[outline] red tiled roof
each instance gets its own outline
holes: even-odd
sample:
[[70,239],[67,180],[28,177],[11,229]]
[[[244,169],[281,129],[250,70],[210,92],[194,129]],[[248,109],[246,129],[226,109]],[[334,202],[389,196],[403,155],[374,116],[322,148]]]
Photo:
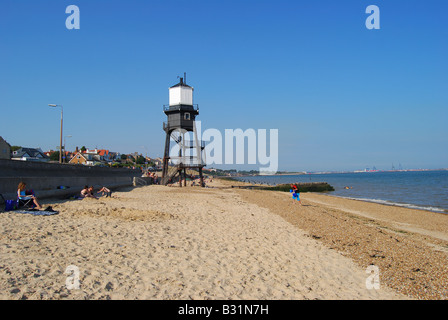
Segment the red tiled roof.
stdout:
[[107,155],[109,154],[109,150],[98,150],[98,154],[102,156]]

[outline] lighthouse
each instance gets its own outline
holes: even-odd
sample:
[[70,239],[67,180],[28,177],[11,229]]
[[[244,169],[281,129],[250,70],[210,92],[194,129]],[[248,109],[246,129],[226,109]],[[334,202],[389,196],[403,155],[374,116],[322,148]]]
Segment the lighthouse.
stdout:
[[[203,174],[202,170],[205,165],[204,156],[203,158],[204,143],[198,139],[195,120],[199,113],[199,108],[197,104],[193,104],[193,96],[194,88],[186,83],[186,74],[184,74],[184,78],[180,78],[180,82],[169,88],[169,105],[164,105],[163,110],[167,117],[167,121],[163,123],[163,129],[166,133],[164,154],[163,161],[162,184],[167,184],[171,181],[179,180],[179,185],[182,186],[182,179],[184,183],[186,187],[186,169],[192,169],[197,170],[199,174],[201,182],[201,186],[203,186]],[[172,154],[174,149],[176,154]]]

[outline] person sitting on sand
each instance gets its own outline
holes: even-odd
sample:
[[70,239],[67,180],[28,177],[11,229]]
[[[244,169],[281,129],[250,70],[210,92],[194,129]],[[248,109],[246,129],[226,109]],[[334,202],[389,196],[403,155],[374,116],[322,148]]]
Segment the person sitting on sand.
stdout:
[[92,186],[89,187],[89,192],[91,196],[92,197],[96,199],[97,199],[99,198],[94,195],[94,187]]
[[81,191],[80,193],[82,198],[86,197],[89,193],[89,187],[86,185]]
[[108,197],[111,197],[112,192],[111,191],[111,190],[103,186],[97,193],[102,193],[102,196],[106,195],[106,199]]
[[32,199],[34,204],[39,210],[42,208],[38,202],[37,198],[33,195],[32,194],[28,195],[26,193],[26,183],[22,182],[20,182],[18,186],[18,192],[17,190],[18,197],[19,199],[24,200],[28,200]]
[[98,198],[93,195],[93,187],[90,187],[86,185],[81,192],[81,197],[84,198],[93,198],[97,199]]

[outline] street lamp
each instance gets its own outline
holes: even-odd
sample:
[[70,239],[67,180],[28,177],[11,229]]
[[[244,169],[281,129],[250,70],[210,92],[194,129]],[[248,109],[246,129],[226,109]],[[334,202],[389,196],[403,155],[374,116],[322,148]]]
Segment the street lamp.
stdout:
[[71,135],[66,135],[68,136],[64,136],[64,144],[63,148],[64,150],[64,154],[63,158],[64,160],[64,164],[66,161],[66,138],[70,138],[73,136]]
[[145,157],[145,163],[146,171],[148,171],[148,167],[147,156],[148,150],[146,146],[141,146],[139,147],[144,148],[146,152]]
[[62,163],[62,147],[63,123],[63,107],[62,105],[50,104],[47,106],[54,107],[61,107],[61,121],[60,136],[60,140],[59,157],[59,163]]

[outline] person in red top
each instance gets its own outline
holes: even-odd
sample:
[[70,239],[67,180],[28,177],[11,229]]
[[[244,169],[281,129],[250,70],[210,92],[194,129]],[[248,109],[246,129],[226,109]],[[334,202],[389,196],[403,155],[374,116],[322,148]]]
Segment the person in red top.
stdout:
[[292,194],[292,199],[294,203],[294,200],[297,200],[300,204],[301,206],[302,204],[300,198],[300,194],[298,190],[294,190]]
[[294,200],[297,200],[300,204],[301,206],[302,204],[299,196],[300,194],[296,185],[294,184],[290,184],[291,188],[290,193],[292,193],[292,199],[294,204]]

